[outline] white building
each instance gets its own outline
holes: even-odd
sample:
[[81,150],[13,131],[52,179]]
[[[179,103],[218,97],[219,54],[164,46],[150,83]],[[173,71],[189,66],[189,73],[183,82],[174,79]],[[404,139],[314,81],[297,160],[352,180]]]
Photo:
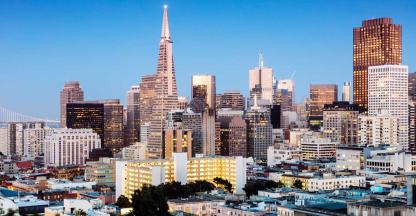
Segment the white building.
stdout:
[[8,155],[8,141],[7,137],[8,129],[6,128],[0,128],[0,152],[4,155]]
[[380,112],[385,111],[390,115],[398,118],[398,146],[402,149],[408,149],[408,66],[402,65],[382,65],[378,66],[370,66],[368,69],[368,112],[369,116],[377,116]]
[[267,150],[267,165],[270,166],[274,166],[278,164],[281,164],[282,161],[288,161],[293,160],[297,161],[302,160],[302,153],[300,149],[284,147],[280,148],[276,148],[275,146],[269,146]]
[[83,165],[89,157],[90,152],[94,149],[101,147],[101,140],[98,134],[97,134],[91,129],[81,129],[61,128],[59,129],[54,129],[45,139],[45,164],[50,165],[56,166],[75,165]]
[[270,105],[273,101],[273,73],[272,69],[264,66],[262,57],[260,54],[259,65],[259,66],[254,68],[254,69],[249,70],[249,88],[251,99],[253,99],[254,95],[259,96],[257,99],[262,100],[267,100]]
[[128,160],[142,160],[147,159],[147,147],[145,143],[141,142],[137,142],[129,146],[122,148],[122,158]]
[[228,180],[233,186],[233,192],[238,193],[244,193],[242,190],[246,183],[246,158],[240,157],[228,157],[222,156],[198,157],[188,158],[186,153],[173,153],[173,157],[169,159],[155,159],[132,161],[120,160],[116,162],[116,197],[123,195],[130,197],[136,190],[147,184],[157,185],[166,182],[177,181],[183,184],[193,181],[200,180],[204,180],[212,182],[215,177],[219,177]]
[[52,129],[48,128],[40,127],[37,127],[33,128],[28,128],[24,130],[23,152],[23,155],[29,157],[33,158],[44,154],[44,141],[45,137],[51,133]]
[[337,142],[331,141],[331,139],[327,138],[322,138],[319,133],[307,133],[301,140],[301,146],[300,148],[302,152],[302,156],[303,160],[327,159],[334,158],[336,153],[336,148]]
[[355,146],[338,146],[336,150],[336,170],[350,170],[355,171],[360,170],[364,168],[364,160],[365,160],[363,151],[363,147]]
[[64,179],[49,179],[47,180],[48,188],[50,189],[57,190],[74,189],[81,188],[88,189],[92,189],[93,186],[96,185],[96,182],[90,181],[77,181],[77,182]]
[[401,150],[395,150],[387,149],[385,150],[381,150],[372,152],[370,157],[366,159],[366,169],[370,171],[379,172],[396,172],[400,170],[407,172],[416,172],[416,156],[414,156],[410,153],[406,153],[405,151]]
[[13,197],[4,197],[0,196],[0,215],[6,215],[10,209],[11,210],[17,211],[24,215],[29,214],[36,214],[43,213],[44,208],[48,206],[49,206],[49,201],[43,200],[41,200],[36,197],[32,195],[27,195],[29,196],[25,196],[19,197],[21,196]]
[[292,111],[283,111],[281,115],[281,128],[289,128],[289,124],[290,125],[294,123],[296,124],[299,120],[297,113],[298,112]]
[[342,101],[349,102],[351,102],[351,82],[344,82],[343,87],[342,97]]
[[399,142],[398,137],[398,118],[388,115],[382,113],[375,116],[371,116],[361,115],[358,118],[358,126],[359,130],[358,133],[358,137],[360,144],[368,146],[378,146],[383,144],[387,144],[397,146]]
[[351,186],[360,187],[364,187],[366,184],[366,180],[364,176],[354,176],[336,177],[332,175],[325,175],[325,173],[323,178],[313,178],[309,179],[307,187],[308,191],[312,192],[317,191],[328,190],[345,189],[350,187]]

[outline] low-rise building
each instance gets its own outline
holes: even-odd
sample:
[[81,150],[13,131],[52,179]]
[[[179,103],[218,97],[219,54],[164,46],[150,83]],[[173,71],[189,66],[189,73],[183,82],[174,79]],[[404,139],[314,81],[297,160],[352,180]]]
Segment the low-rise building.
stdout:
[[270,166],[274,166],[281,163],[283,161],[288,161],[293,160],[298,161],[302,160],[302,152],[300,149],[287,147],[277,148],[275,147],[277,146],[270,146],[267,150],[267,165]]
[[333,141],[332,142],[330,138],[322,138],[320,134],[321,133],[309,133],[304,136],[301,140],[301,148],[303,161],[304,160],[330,159],[335,158],[336,152],[336,147],[337,143]]
[[380,172],[396,172],[400,170],[407,172],[416,172],[416,156],[411,153],[400,150],[386,150],[384,151],[378,151],[370,156],[370,157],[366,159],[366,169],[371,171]]
[[111,158],[100,158],[100,160],[99,161],[95,161],[87,162],[85,170],[85,180],[87,181],[91,181],[96,182],[97,185],[101,185],[114,186],[115,184],[115,160],[117,159]]
[[19,212],[21,214],[30,214],[43,213],[45,207],[49,206],[49,201],[41,200],[40,201],[37,197],[30,195],[21,197],[20,196],[14,197],[4,197],[0,196],[0,214],[2,215],[6,215],[10,210]]
[[364,149],[362,146],[344,145],[340,145],[342,146],[337,146],[336,153],[336,170],[350,170],[355,171],[364,169],[365,164]]
[[48,179],[47,182],[49,188],[52,189],[62,189],[60,190],[69,189],[74,189],[81,188],[88,189],[92,189],[93,186],[96,185],[96,182],[79,181],[79,182],[70,181],[65,179]]
[[173,199],[168,201],[169,208],[169,212],[180,211],[193,215],[214,215],[213,209],[217,206],[225,204],[225,200],[217,197],[211,196],[199,196],[195,197],[192,197],[184,199]]

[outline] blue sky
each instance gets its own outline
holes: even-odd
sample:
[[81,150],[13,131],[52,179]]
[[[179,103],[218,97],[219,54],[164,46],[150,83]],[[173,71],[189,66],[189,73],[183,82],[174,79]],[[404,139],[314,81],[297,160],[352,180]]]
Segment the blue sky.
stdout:
[[174,57],[180,95],[189,96],[191,74],[208,73],[217,75],[217,92],[232,89],[239,89],[246,95],[248,86],[248,69],[257,65],[257,56],[260,50],[264,55],[265,65],[272,67],[277,78],[288,78],[295,70],[296,96],[298,101],[307,96],[310,83],[335,83],[341,85],[343,81],[352,81],[352,28],[361,25],[361,20],[384,16],[392,17],[395,23],[403,24],[403,63],[409,65],[410,71],[416,71],[416,1],[404,1],[302,0],[298,1],[234,0],[211,0],[207,1],[193,0],[155,1],[133,0],[70,0],[10,0],[0,2],[0,106],[33,116],[57,119],[59,111],[59,92],[66,80],[80,80],[86,99],[120,98],[124,102],[126,92],[131,85],[138,84],[141,75],[155,73],[158,44],[160,35],[163,4],[168,3],[172,36],[174,43]]

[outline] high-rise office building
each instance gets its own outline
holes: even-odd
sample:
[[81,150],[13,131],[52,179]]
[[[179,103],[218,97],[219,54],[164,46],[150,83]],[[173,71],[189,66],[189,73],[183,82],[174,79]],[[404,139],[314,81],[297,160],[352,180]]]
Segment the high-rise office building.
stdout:
[[178,97],[178,109],[185,110],[188,105],[188,101],[187,97],[179,96]]
[[368,104],[368,67],[370,66],[390,64],[397,65],[402,63],[402,30],[401,25],[393,24],[392,19],[390,18],[378,18],[376,19],[364,20],[361,27],[357,27],[353,29],[353,74],[354,82],[353,87],[354,103],[367,108]]
[[67,119],[66,123],[67,123],[66,127],[76,129],[84,129],[88,128],[93,129],[94,132],[98,134],[98,135],[101,140],[101,144],[105,145],[104,140],[104,104],[96,102],[80,102],[78,103],[70,103],[66,105],[67,111]]
[[151,122],[152,117],[153,99],[155,96],[155,75],[145,75],[141,77],[141,81],[139,86],[140,90],[139,106],[140,125],[142,125],[148,122]]
[[23,144],[23,155],[28,156],[26,157],[34,158],[40,156],[44,154],[44,143],[45,137],[51,133],[52,129],[45,127],[45,124],[41,122],[37,122],[39,123],[34,123],[33,127],[24,129],[23,134],[24,139]]
[[399,145],[398,147],[405,150],[408,149],[408,96],[408,67],[404,65],[382,65],[378,66],[370,66],[368,69],[368,116],[375,116],[381,112],[385,112],[390,115],[398,118],[398,133]]
[[234,110],[244,110],[245,108],[245,101],[244,96],[239,92],[241,91],[227,91],[220,95],[217,95],[217,110],[225,108],[228,108]]
[[329,105],[325,105],[323,112],[323,132],[325,137],[331,139],[331,140],[341,144],[358,144],[358,121],[359,109],[358,105],[351,104],[348,102],[335,102]]
[[195,156],[195,154],[199,154],[203,153],[203,149],[202,130],[202,113],[195,113],[191,111],[183,113],[182,126],[184,130],[191,130],[192,132],[192,156]]
[[64,87],[60,93],[60,117],[61,127],[66,127],[66,104],[71,103],[78,102],[82,102],[84,99],[84,93],[82,89],[81,90],[80,85],[78,81],[73,81],[69,82],[65,82]]
[[351,83],[349,82],[344,82],[343,86],[342,97],[342,101],[351,103]]
[[398,135],[398,118],[390,115],[385,112],[381,112],[375,116],[360,115],[358,119],[358,126],[359,130],[358,132],[359,144],[367,146],[377,146],[387,144],[394,146],[398,146],[399,142]]
[[124,147],[123,130],[123,110],[124,112],[123,106],[118,99],[109,99],[105,100],[97,101],[104,104],[104,147],[111,149],[118,149]]
[[163,132],[166,115],[169,111],[176,109],[178,105],[178,98],[175,74],[172,51],[172,42],[169,27],[167,5],[164,9],[161,38],[160,43],[157,70],[154,79],[154,86],[155,94],[153,98],[153,103],[151,117],[150,135],[148,145],[147,144],[149,158],[162,158],[163,154]]
[[274,103],[280,105],[282,113],[284,111],[292,111],[293,108],[294,92],[295,85],[293,80],[279,80],[277,86],[277,87],[274,98],[275,98]]
[[125,134],[126,134],[125,144],[127,145],[132,144],[139,141],[140,135],[140,86],[132,86],[130,90],[128,92],[127,90],[127,95],[126,126]]
[[198,97],[199,98],[203,99],[203,100],[208,106],[208,108],[215,111],[216,107],[216,87],[215,76],[213,75],[193,75],[192,78],[192,84],[191,91],[192,98]]
[[202,128],[201,132],[202,138],[202,153],[207,156],[211,155],[215,155],[215,141],[216,135],[215,137],[216,128],[215,113],[214,111],[210,109],[206,109],[202,114]]
[[309,121],[310,127],[315,128],[319,128],[321,124],[323,117],[323,109],[325,104],[331,104],[336,101],[337,101],[338,95],[337,85],[333,84],[311,84],[310,87],[310,93],[309,116]]
[[263,62],[262,55],[260,55],[259,60],[259,65],[253,69],[249,70],[249,87],[251,104],[255,98],[253,97],[257,97],[257,100],[264,100],[270,103],[270,105],[273,101],[273,73],[271,68],[265,67]]
[[241,156],[246,157],[247,155],[247,125],[245,121],[242,117],[238,116],[234,116],[231,120],[228,126],[228,155],[231,156]]
[[408,106],[408,114],[409,112],[408,120],[409,130],[408,134],[409,138],[409,145],[408,149],[412,152],[416,152],[416,101],[412,100],[410,100]]
[[409,99],[413,101],[416,101],[416,72],[412,72],[414,73],[409,73],[408,78],[408,85]]
[[164,158],[169,159],[173,158],[172,157],[173,153],[186,152],[188,157],[192,157],[192,130],[185,130],[178,128],[169,128],[164,130]]
[[78,165],[83,165],[89,157],[92,150],[96,149],[101,147],[101,141],[97,133],[96,133],[91,129],[80,129],[62,128],[54,129],[49,135],[45,137],[45,164],[55,166]]
[[253,106],[250,110],[246,112],[245,117],[247,124],[247,153],[248,157],[252,157],[256,160],[267,160],[267,148],[273,145],[272,140],[272,125],[270,119],[270,114],[268,109],[258,107],[256,101],[255,101]]

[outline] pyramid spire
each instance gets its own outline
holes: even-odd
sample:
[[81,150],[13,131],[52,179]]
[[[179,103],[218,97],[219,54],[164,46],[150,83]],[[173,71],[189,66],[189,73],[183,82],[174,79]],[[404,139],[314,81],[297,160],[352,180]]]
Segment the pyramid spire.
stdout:
[[169,21],[168,23],[168,9],[167,5],[164,5],[163,21],[162,24],[161,39],[164,40],[170,40]]

